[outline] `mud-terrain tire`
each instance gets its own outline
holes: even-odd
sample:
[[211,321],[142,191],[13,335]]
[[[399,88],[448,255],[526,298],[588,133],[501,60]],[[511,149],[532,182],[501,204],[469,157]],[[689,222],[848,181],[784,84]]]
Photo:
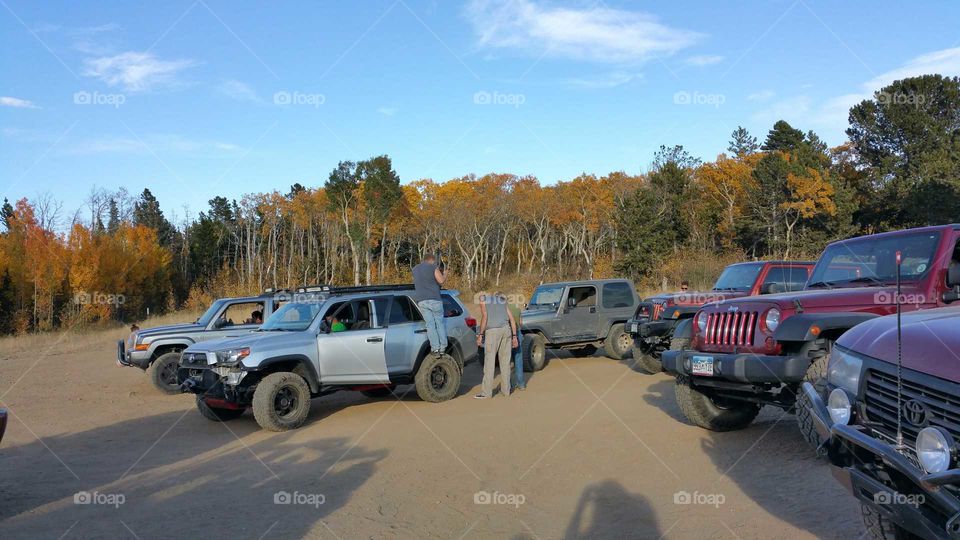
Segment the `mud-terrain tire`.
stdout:
[[384,398],[393,395],[393,387],[383,387],[379,388],[361,391],[361,394],[369,398],[377,399],[380,398]]
[[633,343],[633,339],[631,335],[625,332],[624,324],[619,323],[611,326],[609,333],[604,342],[604,349],[607,356],[616,360],[622,360],[631,350]]
[[678,378],[675,387],[675,394],[678,405],[686,418],[699,427],[713,431],[733,431],[745,428],[754,420],[759,413],[760,409],[758,405],[747,403],[733,403],[727,406],[721,406],[715,403],[711,398],[694,388],[688,381]]
[[415,385],[418,396],[424,401],[435,403],[449,400],[457,396],[461,381],[461,371],[458,364],[454,358],[446,354],[440,355],[428,354],[421,364],[415,376]]
[[675,337],[670,340],[670,350],[682,350],[687,348],[690,344],[690,338]]
[[632,357],[635,361],[636,365],[645,372],[649,374],[654,374],[662,372],[662,365],[661,361],[650,353],[646,351],[640,346],[634,345],[632,349]]
[[873,538],[879,540],[921,540],[919,537],[901,528],[868,506],[861,503],[861,517],[868,534]]
[[572,356],[580,358],[592,356],[597,350],[597,346],[589,345],[584,347],[576,349],[570,349],[569,351]]
[[181,393],[180,387],[177,381],[177,371],[179,366],[180,354],[180,350],[166,353],[160,356],[152,363],[148,369],[151,383],[159,390],[164,393],[169,395],[173,395]]
[[525,372],[533,372],[542,370],[548,363],[545,339],[539,334],[525,334],[523,337],[523,360]]
[[[804,377],[803,382],[810,382],[824,399],[823,393],[826,387],[827,366],[832,348],[832,342],[825,340],[819,341],[801,349],[811,356],[812,361]],[[808,408],[811,404],[805,393],[799,387],[796,398],[796,402],[793,409],[801,435],[811,448],[818,448],[821,443],[819,435],[816,430],[813,419]]]
[[259,382],[254,392],[252,407],[256,421],[262,428],[271,431],[280,432],[298,428],[304,424],[310,411],[311,399],[311,394],[309,386],[302,376],[290,372],[278,372],[267,375]]
[[230,409],[213,407],[206,403],[203,397],[198,395],[196,398],[196,405],[201,415],[208,420],[216,422],[224,422],[238,418],[243,415],[246,409]]

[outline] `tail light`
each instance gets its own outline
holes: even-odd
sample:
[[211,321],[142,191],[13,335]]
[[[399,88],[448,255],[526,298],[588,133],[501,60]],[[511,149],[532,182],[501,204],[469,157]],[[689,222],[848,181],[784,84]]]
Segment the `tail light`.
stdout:
[[466,325],[476,332],[477,329],[477,321],[475,318],[471,317],[466,317],[465,320]]

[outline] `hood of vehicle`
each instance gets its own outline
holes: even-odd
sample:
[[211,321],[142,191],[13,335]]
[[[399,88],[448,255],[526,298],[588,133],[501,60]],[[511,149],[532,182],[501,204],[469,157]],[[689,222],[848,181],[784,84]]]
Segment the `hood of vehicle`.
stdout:
[[[895,288],[891,286],[856,286],[852,287],[828,289],[809,289],[801,291],[752,296],[728,300],[720,305],[733,303],[740,304],[776,304],[783,308],[789,309],[794,307],[798,301],[804,310],[827,310],[835,308],[850,309],[859,306],[874,306],[878,304],[893,302]],[[903,286],[903,294],[910,294],[914,289]]]
[[162,326],[145,329],[140,329],[135,333],[142,338],[153,338],[171,334],[179,334],[197,332],[201,332],[204,330],[204,326],[194,323],[189,323],[187,324],[182,324]]
[[541,308],[537,307],[537,308],[522,310],[521,317],[524,324],[536,322],[554,318],[557,312],[557,308],[545,307]]
[[[960,332],[956,331],[960,323],[960,306],[947,307],[902,313],[902,361],[905,368],[960,383]],[[897,320],[895,314],[865,322],[848,331],[838,340],[837,344],[860,354],[893,364],[897,363]]]
[[254,352],[275,347],[281,344],[288,346],[291,341],[305,335],[307,340],[313,340],[316,336],[311,332],[253,332],[242,336],[210,340],[195,343],[189,346],[185,352],[210,352],[249,347]]
[[666,293],[650,297],[644,300],[648,302],[663,303],[668,305],[693,306],[747,296],[749,292],[743,291],[685,291],[687,292]]

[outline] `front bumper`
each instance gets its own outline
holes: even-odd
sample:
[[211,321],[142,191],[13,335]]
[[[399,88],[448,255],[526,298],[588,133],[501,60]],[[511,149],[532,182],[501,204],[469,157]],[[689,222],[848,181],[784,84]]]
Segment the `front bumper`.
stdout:
[[937,474],[926,474],[909,458],[895,449],[893,445],[872,436],[867,427],[835,424],[831,427],[827,445],[834,476],[858,501],[903,528],[923,538],[960,539],[960,498],[945,485],[957,485],[960,471],[956,469]]
[[[690,350],[668,350],[663,353],[662,362],[664,370],[670,374],[747,383],[798,383],[802,381],[810,364],[810,359],[800,356],[773,356],[748,353],[731,354],[725,353],[709,353]],[[694,357],[712,358],[713,374],[693,373],[692,364]]]
[[135,367],[145,370],[149,367],[150,363],[151,355],[150,351],[138,351],[126,350],[126,342],[123,340],[118,340],[117,347],[117,355],[116,359],[118,366]]

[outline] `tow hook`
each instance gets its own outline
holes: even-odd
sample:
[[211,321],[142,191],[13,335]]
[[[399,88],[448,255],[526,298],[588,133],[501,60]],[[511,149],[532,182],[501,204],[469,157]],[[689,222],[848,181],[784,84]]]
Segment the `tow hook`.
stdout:
[[191,392],[194,387],[198,384],[192,379],[186,379],[179,387],[182,393]]

